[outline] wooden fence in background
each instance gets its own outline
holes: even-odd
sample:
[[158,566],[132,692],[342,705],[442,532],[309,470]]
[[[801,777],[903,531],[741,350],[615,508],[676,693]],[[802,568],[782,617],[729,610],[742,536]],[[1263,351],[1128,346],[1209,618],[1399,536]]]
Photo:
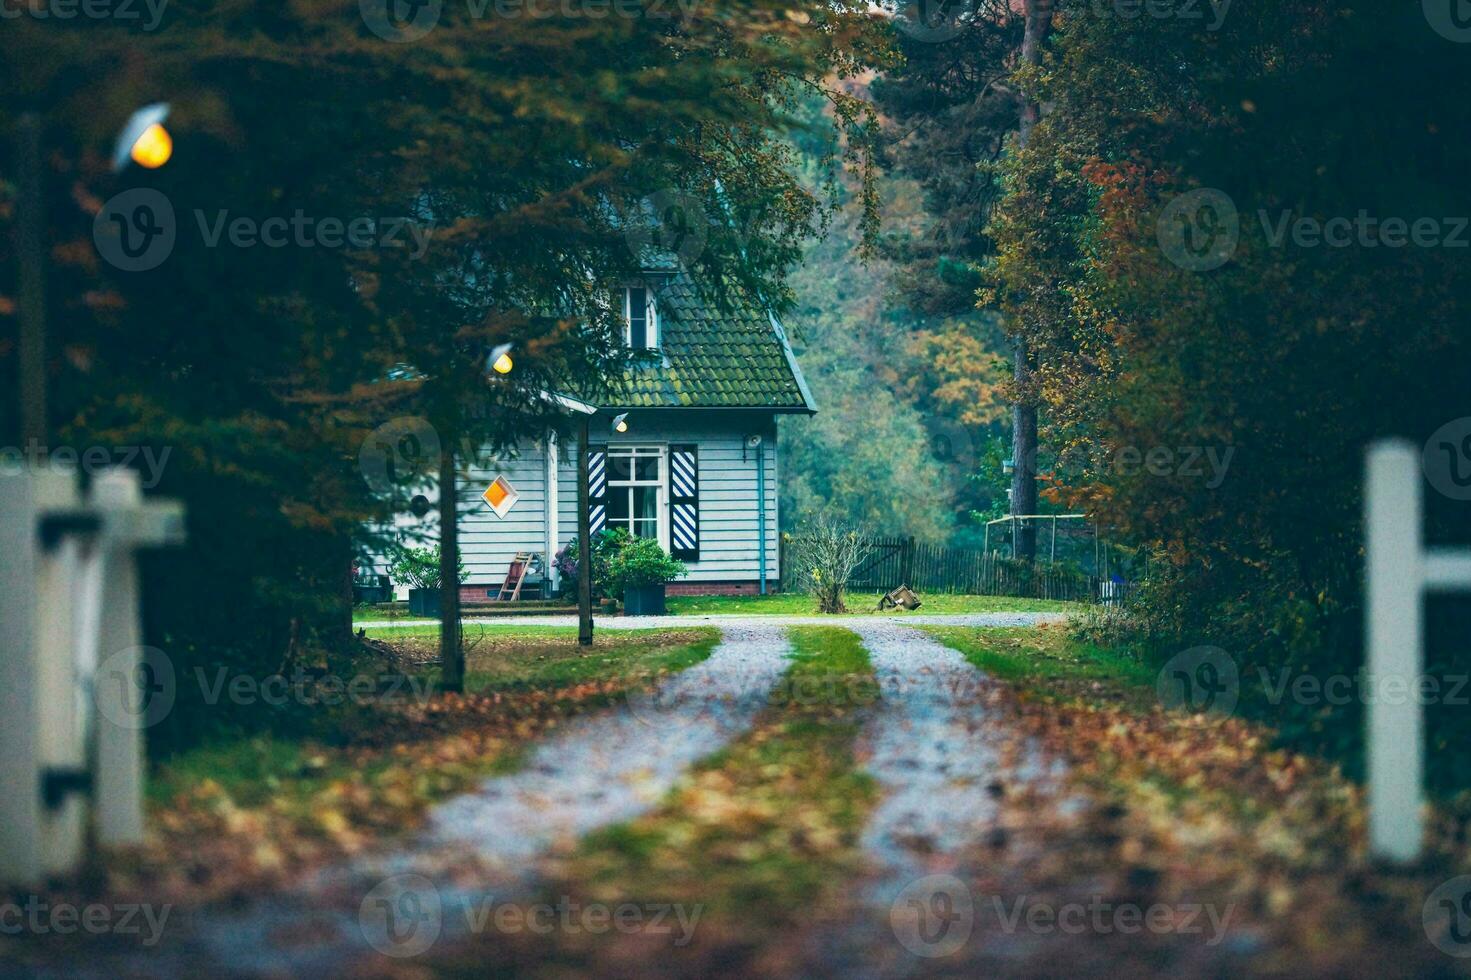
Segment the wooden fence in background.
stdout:
[[[1072,601],[1094,601],[1101,597],[1100,579],[1078,570],[1075,566],[1025,562],[987,554],[978,549],[959,548],[917,542],[913,537],[881,537],[871,540],[872,552],[851,578],[849,588],[855,591],[887,591],[905,583],[920,593],[929,592],[1011,596]],[[783,537],[781,544],[782,589],[787,590],[801,588],[797,572],[788,560],[789,542]]]

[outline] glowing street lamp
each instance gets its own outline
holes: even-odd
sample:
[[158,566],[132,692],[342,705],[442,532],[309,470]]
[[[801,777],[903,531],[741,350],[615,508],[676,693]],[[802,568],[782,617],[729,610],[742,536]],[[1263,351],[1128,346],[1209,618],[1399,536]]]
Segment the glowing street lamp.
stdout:
[[170,112],[169,103],[155,103],[137,110],[128,120],[119,136],[113,157],[112,168],[114,173],[121,172],[131,161],[147,169],[156,169],[164,165],[171,158],[173,146],[172,138],[163,124]]
[[612,421],[611,428],[614,433],[625,433],[628,429],[627,417],[628,413],[623,413],[616,416]]
[[[21,112],[16,120],[16,206],[15,210],[16,308],[22,436],[28,442],[45,445],[47,425],[47,390],[45,364],[46,338],[44,306],[46,256],[42,192],[41,140],[42,122],[38,112]],[[141,108],[130,117],[119,136],[112,161],[112,172],[119,173],[131,161],[152,170],[166,164],[172,153],[172,139],[162,124],[171,111],[168,103],[157,103]]]
[[503,375],[509,373],[513,368],[513,361],[509,353],[514,345],[510,343],[504,343],[493,348],[488,356],[487,365],[490,370]]

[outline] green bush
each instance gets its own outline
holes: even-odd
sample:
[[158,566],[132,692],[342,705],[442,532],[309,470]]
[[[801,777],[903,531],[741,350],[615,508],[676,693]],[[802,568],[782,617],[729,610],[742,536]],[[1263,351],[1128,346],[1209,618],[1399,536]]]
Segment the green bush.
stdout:
[[[440,584],[440,549],[437,545],[431,548],[398,547],[394,550],[389,567],[389,574],[394,583],[416,589],[438,589]],[[469,576],[462,559],[458,563],[458,578],[462,584]]]
[[627,541],[609,560],[607,576],[607,588],[610,594],[619,595],[629,589],[640,588],[667,583],[686,574],[687,570],[684,563],[673,558],[662,549],[656,540],[649,538],[636,538]]
[[[600,531],[593,535],[591,544],[592,586],[594,595],[615,594],[607,585],[609,578],[609,564],[612,557],[623,549],[632,538],[627,529],[615,528]],[[580,575],[577,558],[579,549],[579,538],[574,535],[555,557],[555,563],[563,578],[565,591],[574,592]]]

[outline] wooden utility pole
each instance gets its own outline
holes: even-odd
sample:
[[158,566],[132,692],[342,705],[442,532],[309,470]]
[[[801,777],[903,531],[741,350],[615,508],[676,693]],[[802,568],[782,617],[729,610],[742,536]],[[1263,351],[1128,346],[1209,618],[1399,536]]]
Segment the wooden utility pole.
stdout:
[[579,644],[587,647],[593,643],[593,627],[591,610],[592,582],[590,527],[590,498],[588,460],[590,436],[590,417],[584,414],[580,418],[580,431],[578,453],[578,590]]
[[[1034,514],[1037,509],[1036,465],[1037,451],[1037,413],[1035,404],[1030,400],[1031,357],[1024,338],[1018,336],[1014,341],[1013,378],[1017,393],[1013,408],[1013,466],[1010,510],[1012,514]],[[1050,29],[1053,13],[1053,0],[1025,0],[1025,23],[1020,58],[1022,64],[1032,66],[1040,65],[1042,44]],[[1040,116],[1040,105],[1028,96],[1022,94],[1019,117],[1018,148],[1024,149]],[[1036,528],[1023,521],[1019,528],[1014,557],[1033,561],[1036,551]]]
[[446,691],[459,692],[463,690],[465,666],[461,634],[460,612],[456,472],[453,439],[442,437],[438,469],[440,532],[440,636],[441,688]]
[[19,384],[23,452],[40,452],[47,444],[47,391],[45,363],[44,298],[44,207],[40,157],[41,122],[38,114],[26,112],[16,122],[16,154],[17,194],[14,242],[17,262],[17,297]]

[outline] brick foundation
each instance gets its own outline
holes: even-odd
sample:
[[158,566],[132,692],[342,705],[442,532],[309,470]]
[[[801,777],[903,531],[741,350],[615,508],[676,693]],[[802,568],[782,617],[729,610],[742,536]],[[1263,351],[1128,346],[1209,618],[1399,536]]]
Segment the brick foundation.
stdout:
[[[461,602],[481,603],[495,599],[499,592],[502,583],[497,582],[493,584],[461,584],[460,589],[460,596]],[[523,597],[540,598],[540,592],[539,583],[530,583],[523,588]]]
[[[682,582],[670,583],[666,588],[666,594],[672,596],[754,596],[759,594],[759,582],[745,581],[711,582]],[[483,602],[494,598],[500,587],[500,583],[490,584],[462,584],[460,588],[461,602]],[[768,593],[779,592],[779,582],[771,579],[768,583]],[[534,586],[528,586],[528,591],[535,597],[536,591]]]
[[[759,583],[755,581],[736,581],[732,582],[682,582],[670,583],[666,588],[666,594],[673,596],[753,596],[759,594]],[[779,592],[779,582],[769,580],[767,588],[768,593]]]

